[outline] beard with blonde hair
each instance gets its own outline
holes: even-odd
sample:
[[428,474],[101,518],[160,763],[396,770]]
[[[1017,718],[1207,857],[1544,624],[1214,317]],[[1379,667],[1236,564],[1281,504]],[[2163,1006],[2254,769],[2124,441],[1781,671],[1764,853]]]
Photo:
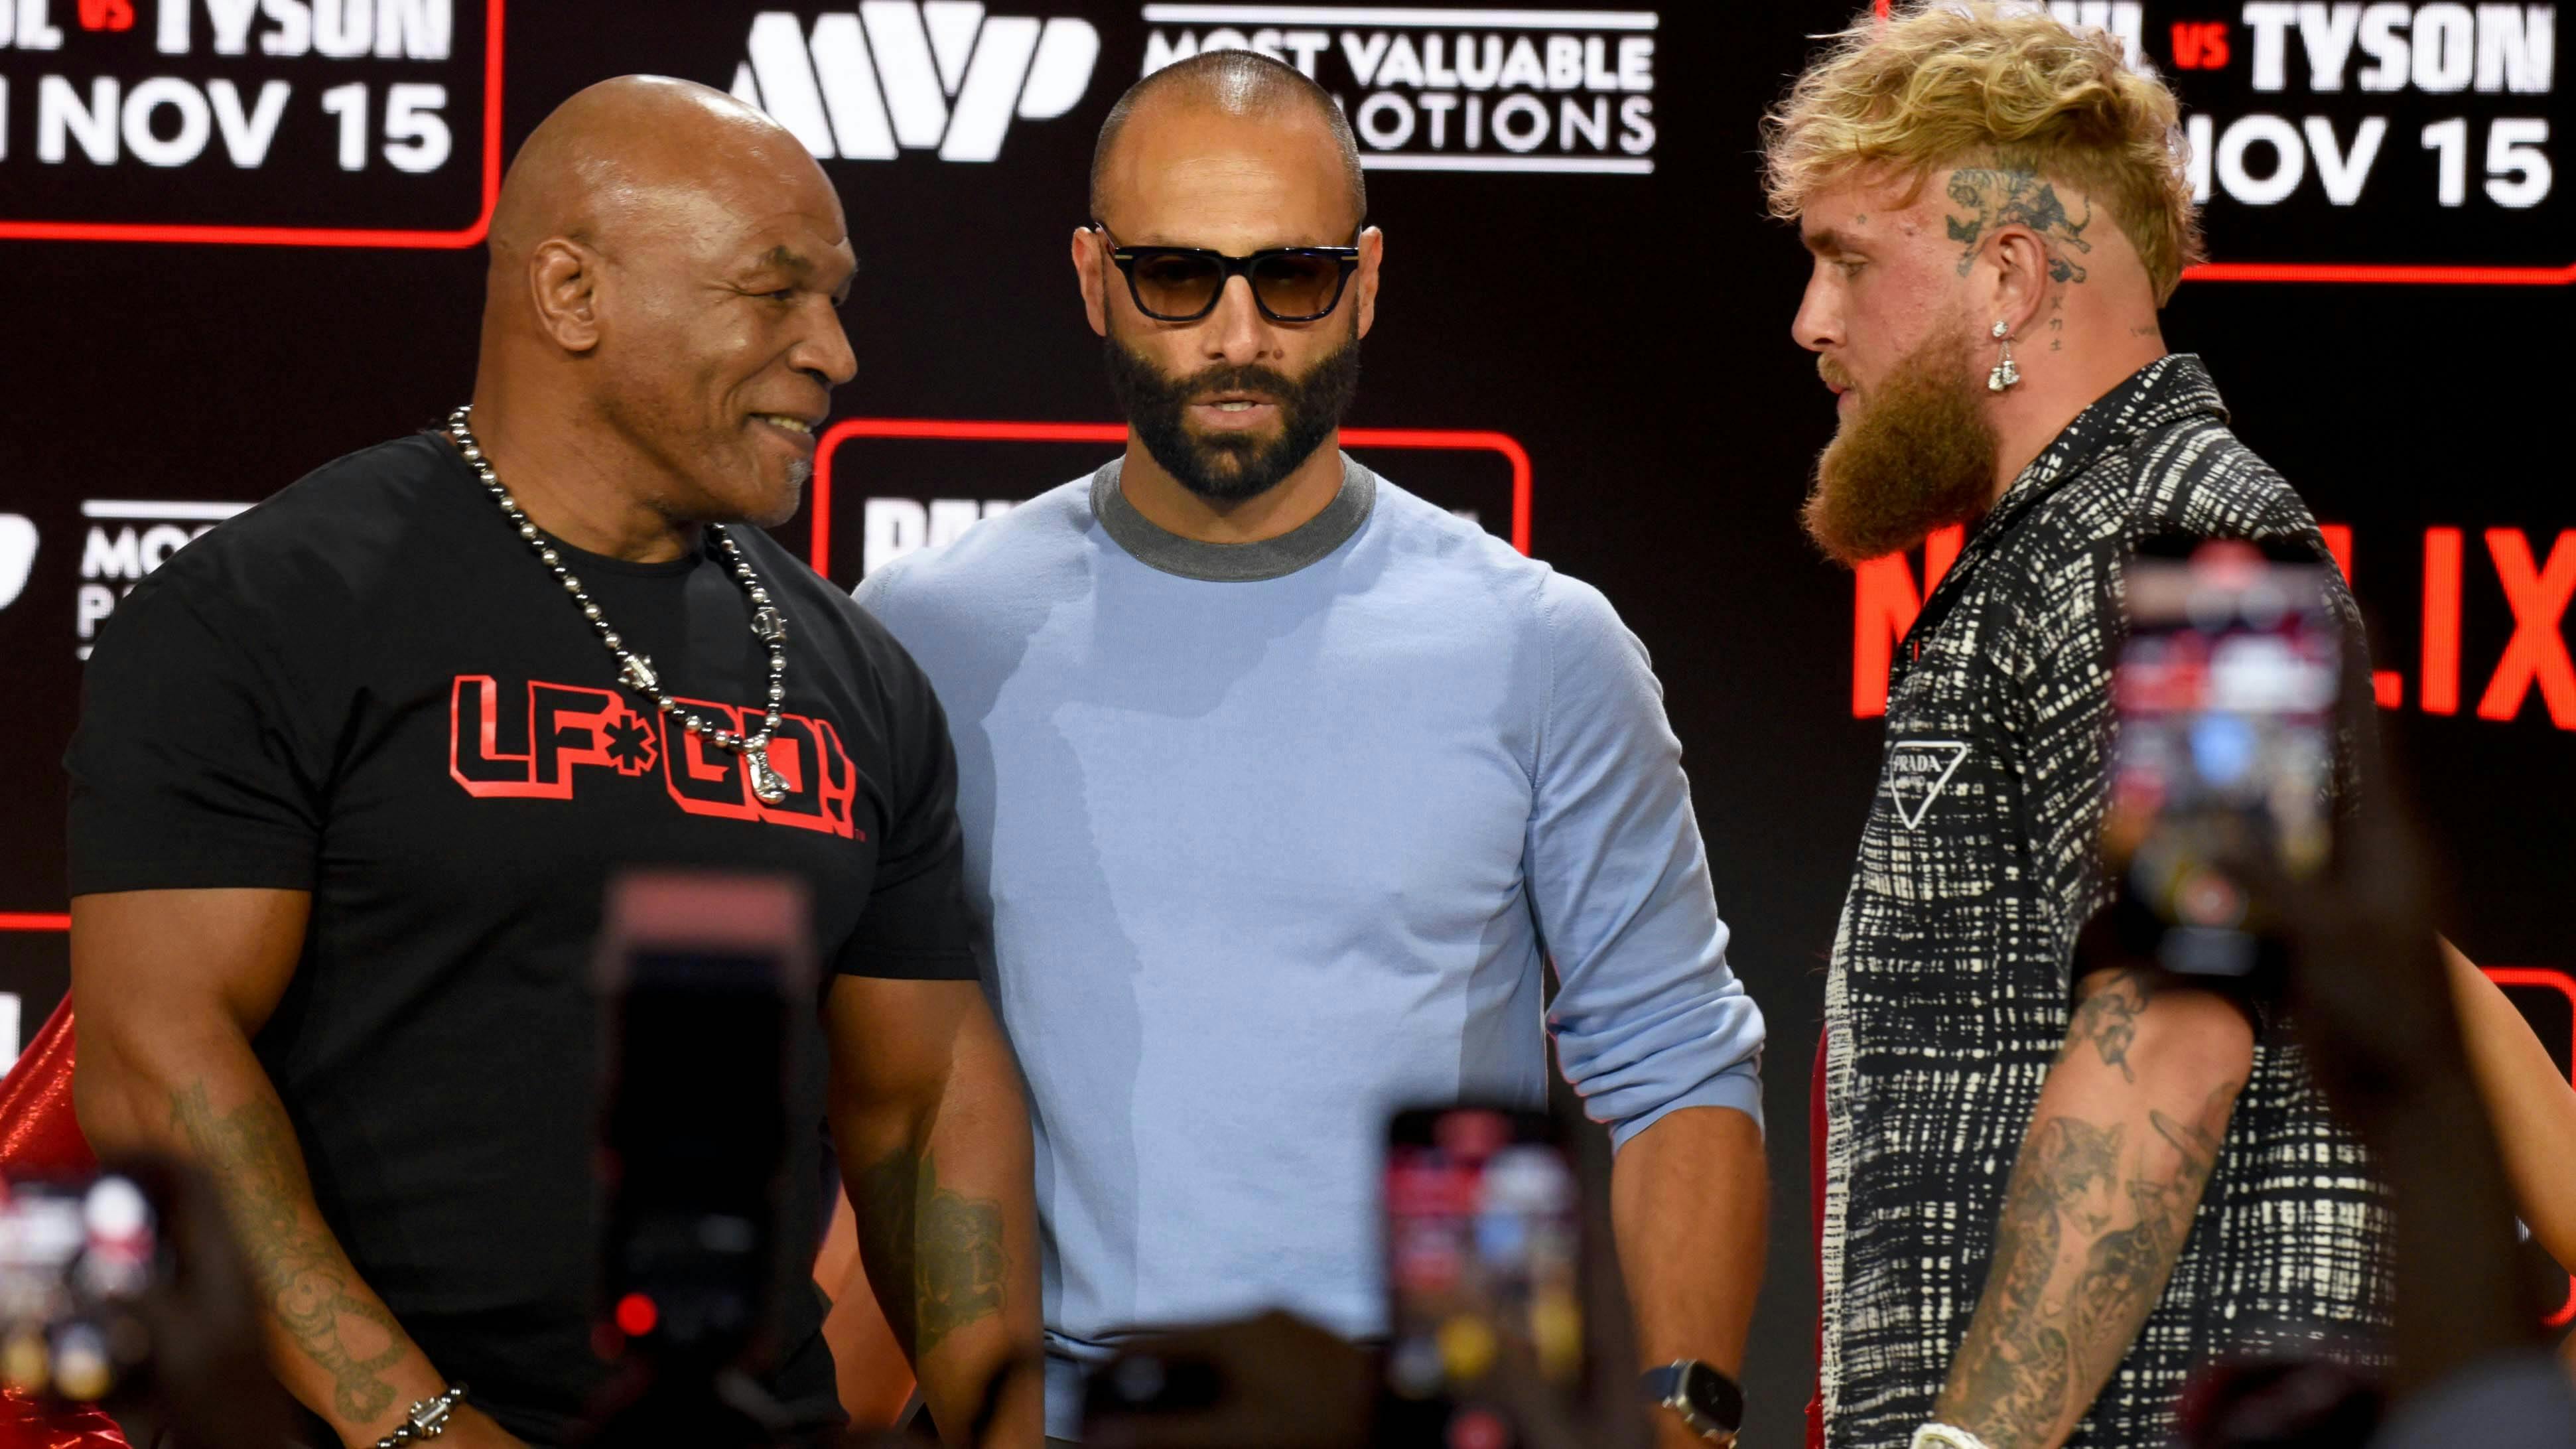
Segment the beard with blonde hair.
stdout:
[[[1828,555],[1849,566],[1909,549],[1936,529],[1981,518],[1995,500],[1999,438],[1984,409],[1984,384],[1964,322],[1923,343],[1897,363],[1885,380],[1862,396],[1818,460],[1814,482],[1803,509],[1804,529]],[[1853,381],[1829,355],[1817,361],[1826,382],[1849,389]]]

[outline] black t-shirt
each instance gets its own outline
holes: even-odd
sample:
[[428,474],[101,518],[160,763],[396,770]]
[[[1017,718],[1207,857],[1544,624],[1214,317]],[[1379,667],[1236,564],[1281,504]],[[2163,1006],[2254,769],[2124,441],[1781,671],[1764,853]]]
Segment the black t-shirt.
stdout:
[[[774,807],[750,794],[737,758],[698,741],[616,681],[616,663],[450,446],[421,434],[337,460],[190,545],[132,591],[87,664],[82,721],[70,751],[72,892],[247,886],[312,892],[310,927],[293,983],[253,1044],[296,1126],[322,1213],[367,1280],[439,1368],[515,1434],[559,1440],[607,1374],[591,1345],[601,1201],[594,1177],[601,1017],[588,969],[606,877],[624,865],[689,865],[801,875],[811,886],[820,959],[839,974],[971,980],[949,734],[927,681],[901,647],[853,602],[755,528],[730,530],[789,621],[784,719],[771,755],[793,792]],[[697,714],[756,724],[768,669],[745,595],[706,549],[675,562],[639,566],[555,545],[614,626]],[[782,1227],[793,1243],[819,1238],[824,1049],[815,1001],[794,1017],[796,1114]],[[806,1424],[838,1419],[820,1292],[792,1283],[777,1313],[775,1389]]]

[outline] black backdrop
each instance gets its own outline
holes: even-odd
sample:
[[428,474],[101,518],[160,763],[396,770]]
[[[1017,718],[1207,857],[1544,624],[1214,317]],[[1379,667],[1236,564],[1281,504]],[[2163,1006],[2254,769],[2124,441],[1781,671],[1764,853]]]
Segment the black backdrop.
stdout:
[[[739,87],[803,126],[830,159],[864,263],[847,316],[861,368],[836,417],[1098,424],[1112,408],[1064,261],[1096,122],[1149,56],[1235,35],[1307,60],[1364,123],[1388,272],[1355,427],[1503,433],[1527,454],[1532,551],[1605,589],[1652,650],[1687,757],[1739,969],[1770,1013],[1769,1092],[1776,1202],[1770,1282],[1751,1367],[1758,1437],[1785,1440],[1810,1371],[1806,1089],[1826,951],[1874,771],[1878,724],[1855,708],[1854,657],[1881,622],[1794,526],[1808,463],[1833,426],[1828,398],[1787,333],[1806,269],[1794,235],[1761,215],[1756,119],[1842,8],[1826,2],[1460,13],[1430,29],[1365,6],[1147,6],[1132,0],[1004,0],[1002,6],[818,5],[762,14],[751,0],[520,0],[496,27],[482,0],[276,0],[245,24],[208,0],[0,0],[0,347],[11,380],[0,435],[0,688],[15,745],[0,757],[0,973],[34,1024],[63,991],[60,753],[73,722],[82,647],[123,586],[228,503],[253,502],[328,458],[433,421],[470,386],[489,112],[504,155],[551,106],[589,80],[643,69]],[[2410,29],[2364,26],[2333,66],[2340,4],[2307,36],[2276,6],[2060,5],[2129,35],[2177,81],[2212,150],[2214,270],[2186,284],[2166,318],[2172,344],[2207,355],[2244,436],[2341,526],[2394,706],[2384,716],[2454,890],[2446,927],[2480,961],[2563,972],[2576,965],[2564,904],[2576,891],[2576,677],[2564,673],[2576,519],[2563,447],[2576,234],[2546,158],[2564,134],[2551,6],[2420,6]],[[906,546],[1090,466],[1112,443],[880,438],[875,427],[832,448],[828,573],[852,584],[871,549]],[[1513,471],[1503,442],[1360,453],[1406,484],[1511,531]],[[2563,1063],[2576,996],[2514,987]],[[1902,606],[1920,557],[1878,597]],[[810,516],[780,533],[811,548]]]

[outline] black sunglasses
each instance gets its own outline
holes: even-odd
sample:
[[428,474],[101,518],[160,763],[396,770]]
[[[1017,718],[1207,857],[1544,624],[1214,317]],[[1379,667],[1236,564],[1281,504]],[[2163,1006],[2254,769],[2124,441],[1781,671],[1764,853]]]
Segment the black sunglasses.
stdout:
[[1286,323],[1312,322],[1333,313],[1361,254],[1356,246],[1266,248],[1238,258],[1211,249],[1169,246],[1118,246],[1103,225],[1093,222],[1092,226],[1110,245],[1109,258],[1125,274],[1136,306],[1148,317],[1164,322],[1192,322],[1211,314],[1233,275],[1245,276],[1259,310],[1272,321]]

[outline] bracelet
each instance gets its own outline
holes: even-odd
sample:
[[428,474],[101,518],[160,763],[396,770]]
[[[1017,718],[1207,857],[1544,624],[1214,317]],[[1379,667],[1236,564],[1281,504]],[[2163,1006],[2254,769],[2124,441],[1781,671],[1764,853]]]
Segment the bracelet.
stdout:
[[445,1432],[452,1409],[466,1398],[468,1390],[465,1384],[456,1382],[439,1394],[417,1402],[410,1407],[403,1422],[390,1433],[376,1441],[375,1449],[397,1449],[404,1445],[436,1438]]
[[1925,1423],[1914,1432],[1909,1449],[1992,1449],[1979,1436],[1967,1430],[1936,1421]]

